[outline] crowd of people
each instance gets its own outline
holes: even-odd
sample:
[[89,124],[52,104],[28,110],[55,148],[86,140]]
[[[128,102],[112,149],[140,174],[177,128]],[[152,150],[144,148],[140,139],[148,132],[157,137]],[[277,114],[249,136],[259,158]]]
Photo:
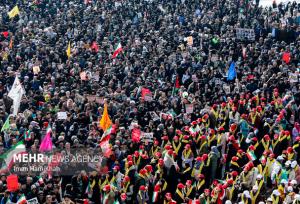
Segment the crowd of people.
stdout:
[[[72,174],[42,172],[38,175],[28,172],[17,174],[20,185],[14,192],[8,188],[7,178],[12,172],[2,163],[0,186],[0,204],[19,203],[23,198],[39,203],[152,204],[196,203],[207,204],[239,203],[244,204],[300,204],[300,111],[300,86],[299,82],[300,64],[300,43],[299,39],[300,5],[293,1],[285,5],[274,2],[272,7],[266,8],[259,7],[259,1],[239,0],[101,0],[34,0],[30,1],[12,0],[1,0],[0,5],[1,12],[0,61],[0,127],[1,125],[0,150],[2,156],[23,141],[28,151],[37,153],[50,125],[52,130],[51,135],[54,150],[65,153],[76,149],[98,151],[102,159],[98,166],[90,170],[70,169]],[[14,114],[14,103],[8,95],[17,76],[25,92],[20,103],[18,114]],[[109,133],[109,147],[104,149],[102,141],[107,132],[98,124],[104,113],[105,106],[112,123]],[[7,14],[17,5],[20,12],[11,17]],[[115,47],[121,45],[120,53],[114,55]],[[239,29],[243,31],[243,37],[236,34]]]

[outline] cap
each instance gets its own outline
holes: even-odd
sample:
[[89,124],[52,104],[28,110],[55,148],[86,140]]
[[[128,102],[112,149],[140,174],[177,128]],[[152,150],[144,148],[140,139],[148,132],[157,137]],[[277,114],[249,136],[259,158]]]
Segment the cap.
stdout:
[[113,167],[113,170],[115,170],[119,171],[120,169],[120,167],[116,165],[116,166]]
[[103,189],[103,191],[110,191],[111,189],[110,185],[105,185]]
[[187,180],[186,183],[186,185],[191,185],[192,183],[192,181],[191,180]]
[[146,187],[143,185],[142,184],[139,188],[139,190],[144,191],[146,190]]
[[177,185],[178,190],[179,189],[183,189],[185,187],[184,184],[180,183]]
[[265,140],[269,141],[270,140],[270,136],[269,135],[265,135],[264,138]]

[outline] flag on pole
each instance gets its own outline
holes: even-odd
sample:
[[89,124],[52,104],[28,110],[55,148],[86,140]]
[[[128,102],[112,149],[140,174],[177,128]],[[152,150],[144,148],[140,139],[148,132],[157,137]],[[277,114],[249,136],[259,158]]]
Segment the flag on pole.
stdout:
[[50,126],[47,129],[47,131],[45,136],[41,143],[39,150],[41,152],[43,152],[52,151],[53,143],[52,145],[51,134],[52,130]]
[[10,116],[8,116],[6,120],[1,129],[1,133],[2,132],[10,128]]
[[227,79],[228,81],[233,80],[237,77],[236,76],[235,63],[232,61],[227,74]]
[[107,135],[107,136],[103,138],[104,139],[100,142],[100,146],[104,156],[107,157],[109,157],[110,156],[112,152],[111,147],[109,143],[110,137],[110,135]]
[[179,77],[178,74],[176,77],[175,84],[172,91],[172,95],[176,94],[180,88],[180,84]]
[[26,204],[27,202],[26,198],[23,193],[19,199],[18,198],[17,204]]
[[12,10],[8,12],[8,15],[10,19],[15,17],[15,16],[19,15],[20,12],[18,6],[16,5]]
[[104,130],[105,131],[112,126],[112,123],[109,117],[107,108],[107,104],[105,102],[104,107],[104,109],[101,120],[100,121],[100,125],[99,123],[100,128]]
[[137,127],[136,127],[132,129],[132,142],[134,142],[138,143],[140,140],[141,134],[141,130]]
[[121,43],[119,43],[113,54],[112,59],[116,58],[119,54],[119,53],[123,51],[123,49]]
[[69,59],[71,55],[71,45],[69,41],[68,46],[66,52],[66,53],[68,57]]

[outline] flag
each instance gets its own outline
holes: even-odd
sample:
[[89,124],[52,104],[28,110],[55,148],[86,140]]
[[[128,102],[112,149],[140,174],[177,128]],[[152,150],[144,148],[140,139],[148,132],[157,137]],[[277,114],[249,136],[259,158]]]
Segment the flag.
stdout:
[[111,132],[112,134],[114,129],[113,126],[111,126],[106,130],[105,130],[100,140],[100,142],[103,140],[105,140],[105,137],[110,136]]
[[96,41],[94,41],[91,46],[92,51],[96,52],[96,54],[99,50],[99,47]]
[[8,37],[9,33],[8,31],[4,31],[3,33],[2,31],[2,35],[6,38]]
[[196,199],[192,200],[190,198],[188,204],[200,204],[200,200],[198,199]]
[[152,199],[152,203],[153,203],[157,202],[159,198],[158,199],[159,192],[156,192],[156,190],[153,194]]
[[246,48],[244,46],[242,49],[242,55],[245,60],[246,57]]
[[282,60],[287,64],[289,64],[290,60],[291,60],[291,56],[289,52],[284,52],[282,56]]
[[22,141],[18,143],[12,147],[5,153],[0,156],[0,158],[4,159],[6,166],[6,168],[10,169],[13,166],[14,162],[13,158],[15,154],[16,155],[26,153],[26,148],[23,142]]
[[6,180],[7,184],[7,190],[11,191],[12,192],[17,191],[19,188],[18,176],[13,174],[12,174],[6,177],[8,178]]
[[26,198],[23,193],[19,199],[18,198],[17,204],[26,204],[27,202]]
[[257,158],[254,152],[255,151],[248,151],[247,154],[248,159],[251,161],[255,161]]
[[112,59],[116,58],[119,54],[119,53],[123,51],[123,49],[121,43],[119,43],[113,54]]
[[180,90],[180,84],[179,77],[177,74],[174,87],[172,91],[172,95],[173,95],[178,92],[179,88]]
[[39,150],[41,152],[43,152],[52,151],[53,143],[52,145],[51,135],[51,131],[52,133],[51,127],[48,127],[47,130],[46,134],[44,138],[41,143]]
[[68,57],[69,59],[71,55],[71,45],[69,41],[68,46],[66,52],[66,53]]
[[110,135],[109,135],[105,137],[104,137],[102,141],[100,142],[100,146],[104,156],[107,157],[109,157],[111,155],[112,151],[109,143],[110,137]]
[[142,98],[144,101],[146,96],[151,96],[152,94],[150,90],[146,88],[142,88],[141,91]]
[[8,15],[10,19],[16,17],[14,16],[19,15],[20,12],[18,6],[16,5],[9,13],[8,11]]
[[91,185],[89,180],[88,185],[86,189],[85,194],[89,195],[88,196],[88,198],[92,198],[92,190]]
[[101,120],[100,121],[100,125],[99,123],[101,130],[102,128],[105,132],[112,124],[112,123],[109,117],[107,108],[107,104],[105,102],[104,107],[104,109]]
[[9,49],[12,49],[13,47],[13,37],[10,38]]
[[132,142],[137,142],[138,143],[140,141],[141,131],[139,128],[133,128],[132,131]]
[[8,94],[8,98],[9,96],[13,101],[13,116],[16,116],[18,112],[19,106],[20,108],[20,104],[23,94],[25,94],[25,91],[22,86],[17,76],[16,75],[14,82],[10,91]]
[[31,135],[31,130],[27,130],[26,132],[25,130],[23,137],[24,135],[24,140],[27,141],[29,141],[31,138],[30,133]]
[[234,80],[236,76],[235,63],[232,61],[227,74],[227,79],[228,81],[233,80]]
[[10,128],[10,116],[8,116],[6,120],[1,129],[1,133],[2,132]]

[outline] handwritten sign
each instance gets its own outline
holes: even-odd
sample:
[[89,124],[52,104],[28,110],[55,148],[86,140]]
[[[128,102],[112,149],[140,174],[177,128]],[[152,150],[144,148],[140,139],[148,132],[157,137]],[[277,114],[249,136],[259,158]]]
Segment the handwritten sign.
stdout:
[[236,31],[236,35],[237,39],[242,40],[249,40],[254,41],[255,39],[255,34],[254,29],[253,29],[237,28]]

